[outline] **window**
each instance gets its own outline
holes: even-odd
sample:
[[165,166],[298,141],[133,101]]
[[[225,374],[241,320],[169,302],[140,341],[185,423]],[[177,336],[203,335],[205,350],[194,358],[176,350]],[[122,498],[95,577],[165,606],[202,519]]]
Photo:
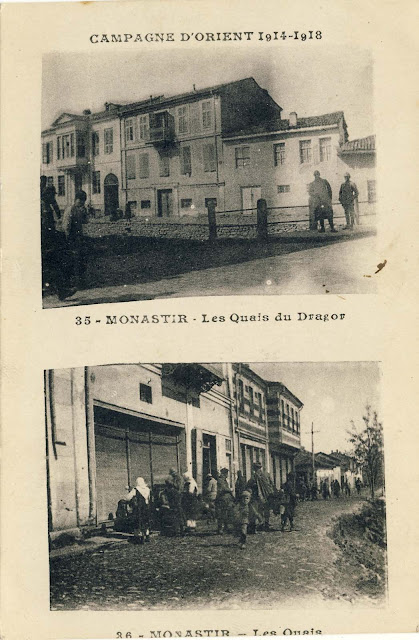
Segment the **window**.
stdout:
[[285,143],[277,143],[279,144],[274,144],[274,165],[276,166],[283,165],[285,162]]
[[67,158],[74,157],[74,134],[68,134],[61,137],[61,154],[57,155],[60,155],[62,159]]
[[191,150],[189,146],[183,146],[180,153],[181,175],[191,175]]
[[149,200],[141,200],[141,209],[150,209],[151,207],[151,201]]
[[319,142],[320,150],[320,162],[330,161],[331,157],[331,139],[332,138],[328,137],[326,138],[320,138]]
[[150,404],[152,404],[152,387],[146,384],[140,383],[139,387],[140,393],[140,401]]
[[86,148],[85,137],[83,133],[79,132],[77,132],[77,157],[85,157]]
[[253,388],[249,386],[248,388],[249,398],[250,409],[250,413],[253,413],[253,405],[254,401],[253,394]]
[[59,175],[58,178],[58,196],[65,196],[65,176],[63,175]]
[[139,177],[142,178],[148,178],[149,176],[149,155],[146,153],[144,153],[139,155]]
[[189,127],[188,106],[181,106],[183,107],[178,107],[177,113],[178,117],[178,132],[181,133],[187,133],[189,129]]
[[212,118],[211,101],[206,101],[202,103],[202,124],[204,129],[207,129],[212,127]]
[[216,169],[215,146],[214,143],[203,144],[203,150],[204,172],[214,172]]
[[290,191],[290,185],[279,185],[277,191],[278,189],[278,193],[289,193]]
[[134,119],[132,118],[128,118],[125,122],[125,138],[126,142],[129,142],[134,141]]
[[139,118],[139,136],[141,140],[147,140],[148,138],[148,132],[149,128],[148,123],[148,115],[146,114],[144,115],[140,115]]
[[104,130],[104,152],[105,154],[109,154],[113,153],[113,128],[108,128]]
[[166,154],[161,154],[159,159],[160,161],[160,176],[163,177],[168,177],[170,174],[170,159],[168,155]]
[[303,140],[301,141],[300,142],[300,163],[303,164],[307,163],[311,163],[312,159],[311,142],[311,140]]
[[92,155],[95,156],[99,155],[99,132],[93,130],[92,135]]
[[53,176],[49,176],[48,178],[47,176],[47,185],[50,186],[54,186],[54,180]]
[[191,208],[192,206],[192,199],[188,199],[190,198],[186,199],[181,199],[181,207],[182,209],[187,208]]
[[93,194],[100,194],[101,190],[100,189],[100,171],[94,171],[92,174],[92,190]]
[[236,168],[242,167],[246,166],[250,164],[250,147],[248,146],[235,147],[235,162]]
[[47,142],[42,145],[42,160],[43,164],[48,164],[52,162],[53,148],[52,142]]
[[244,393],[243,382],[240,378],[238,381],[238,399],[239,407],[242,408],[243,408],[244,400]]
[[58,136],[57,139],[57,159],[60,159],[61,157],[61,136]]
[[370,203],[372,203],[376,201],[376,181],[374,180],[371,180],[367,181],[368,201]]
[[128,155],[126,159],[126,171],[127,179],[135,179],[136,177],[136,169],[135,156],[133,155]]

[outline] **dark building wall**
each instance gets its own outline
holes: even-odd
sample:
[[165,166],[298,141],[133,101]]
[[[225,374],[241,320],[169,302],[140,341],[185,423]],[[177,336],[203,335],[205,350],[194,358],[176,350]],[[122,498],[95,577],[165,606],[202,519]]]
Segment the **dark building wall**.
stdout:
[[263,121],[279,118],[281,114],[281,108],[271,97],[266,90],[262,89],[253,78],[248,78],[240,82],[234,83],[223,88],[221,94],[222,98],[221,113],[222,129],[223,133],[233,132],[254,124],[258,124]]

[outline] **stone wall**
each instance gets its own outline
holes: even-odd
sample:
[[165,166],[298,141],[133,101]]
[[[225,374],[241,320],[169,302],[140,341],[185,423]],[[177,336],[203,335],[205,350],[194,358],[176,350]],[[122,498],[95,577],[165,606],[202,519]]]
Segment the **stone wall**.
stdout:
[[[209,234],[208,219],[206,215],[200,215],[193,218],[186,216],[174,218],[153,218],[137,217],[129,220],[125,219],[110,221],[108,217],[92,218],[85,227],[86,235],[93,238],[112,236],[124,236],[181,239],[203,241],[208,240]],[[217,214],[217,238],[251,239],[257,237],[256,218],[256,213],[244,214],[237,212]],[[308,207],[296,207],[291,209],[270,210],[268,215],[269,235],[273,236],[290,232],[308,230]],[[341,205],[334,205],[335,219],[338,225],[346,223]],[[374,218],[371,214],[365,218],[364,224],[374,223]],[[366,211],[361,209],[361,216]]]

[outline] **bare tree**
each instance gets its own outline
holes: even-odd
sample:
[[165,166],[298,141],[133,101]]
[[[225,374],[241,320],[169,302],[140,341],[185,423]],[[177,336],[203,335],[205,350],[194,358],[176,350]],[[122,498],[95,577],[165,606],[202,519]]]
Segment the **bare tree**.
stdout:
[[383,438],[383,427],[381,422],[379,421],[377,412],[372,410],[370,405],[367,404],[364,417],[363,415],[364,427],[360,432],[356,427],[354,421],[351,421],[352,429],[348,431],[349,439],[353,447],[353,454],[358,463],[361,467],[368,482],[372,499],[374,499],[377,486],[381,483],[384,491],[384,461]]

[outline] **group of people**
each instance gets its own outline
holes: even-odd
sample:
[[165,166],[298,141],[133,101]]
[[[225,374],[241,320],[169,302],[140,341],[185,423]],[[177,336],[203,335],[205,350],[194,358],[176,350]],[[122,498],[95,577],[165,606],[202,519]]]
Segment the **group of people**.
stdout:
[[[314,180],[308,185],[309,201],[309,225],[311,230],[316,230],[320,224],[319,233],[325,233],[325,220],[328,220],[331,232],[336,233],[337,229],[335,228],[333,218],[332,195],[332,189],[330,183],[325,179],[320,177],[320,173],[317,169],[314,173]],[[359,224],[358,203],[358,190],[355,183],[350,180],[350,173],[345,173],[343,182],[340,187],[339,194],[339,201],[342,205],[345,213],[346,223],[345,229],[353,229],[355,223]]]
[[[251,478],[247,482],[239,471],[234,493],[228,482],[228,469],[224,468],[217,474],[208,473],[205,481],[202,495],[199,494],[197,484],[190,471],[180,475],[175,469],[171,469],[165,481],[164,487],[154,499],[154,507],[158,513],[161,534],[175,536],[196,532],[196,520],[202,515],[206,515],[207,520],[217,522],[217,533],[234,533],[238,536],[240,548],[245,548],[248,534],[254,534],[259,527],[270,531],[270,511],[281,516],[281,530],[284,531],[287,524],[292,531],[297,498],[291,474],[280,490],[276,489],[269,475],[262,470],[262,465],[256,461]],[[118,504],[117,518],[128,511],[133,524],[134,544],[142,544],[149,541],[151,521],[151,505],[152,501],[150,489],[142,477],[138,477],[135,485]]]
[[86,251],[83,239],[83,223],[87,221],[86,192],[81,190],[76,193],[74,204],[66,208],[62,214],[56,200],[56,191],[54,186],[48,184],[46,176],[41,176],[40,185],[41,211],[42,268],[43,280],[43,291],[50,290],[55,292],[61,301],[73,295],[83,284],[86,267]]
[[[320,487],[320,491],[324,500],[330,499],[333,495],[334,498],[340,498],[341,496],[350,497],[351,495],[351,488],[346,478],[342,481],[342,485],[336,478],[329,483],[328,479],[324,479],[321,483]],[[357,495],[360,495],[362,484],[359,478],[356,478],[355,483],[355,488],[357,492]]]

